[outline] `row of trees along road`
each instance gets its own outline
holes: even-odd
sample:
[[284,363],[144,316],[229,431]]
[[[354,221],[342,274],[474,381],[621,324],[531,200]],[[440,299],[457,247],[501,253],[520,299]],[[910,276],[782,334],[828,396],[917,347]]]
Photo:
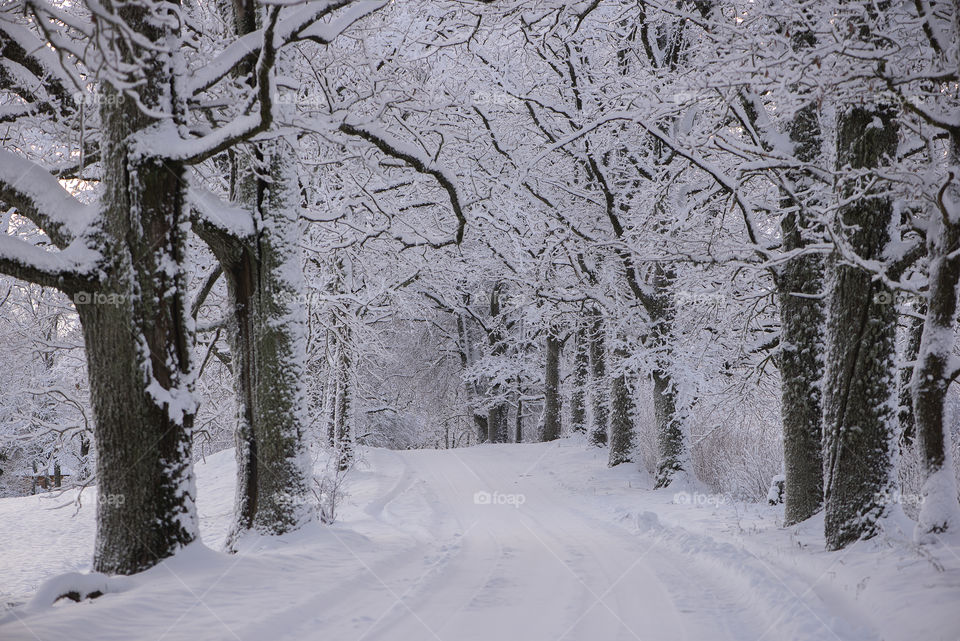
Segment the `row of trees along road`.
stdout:
[[755,498],[783,468],[787,524],[826,510],[826,544],[833,550],[881,531],[904,479],[924,498],[915,515],[921,541],[960,526],[952,452],[960,214],[959,9],[941,0],[903,4],[850,1],[418,2],[347,0],[274,4],[149,0],[73,3],[15,0],[0,10],[0,193],[5,233],[0,239],[4,323],[18,339],[0,350],[31,365],[10,380],[11,400],[1,411],[3,457],[36,463],[73,456],[75,481],[98,485],[96,571],[139,573],[198,538],[192,465],[197,438],[217,430],[234,435],[239,469],[232,546],[248,531],[282,535],[314,517],[311,445],[333,446],[340,471],[351,467],[355,439],[396,448],[557,439],[570,432],[609,450],[609,463],[645,465],[659,487],[683,487],[697,479]]

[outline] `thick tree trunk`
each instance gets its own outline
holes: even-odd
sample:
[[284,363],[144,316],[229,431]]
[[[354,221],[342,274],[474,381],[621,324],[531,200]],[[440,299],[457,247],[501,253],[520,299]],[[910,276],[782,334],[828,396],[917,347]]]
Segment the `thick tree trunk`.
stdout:
[[249,302],[254,311],[253,335],[240,337],[245,349],[244,358],[254,358],[254,385],[253,438],[258,466],[256,506],[252,527],[262,533],[280,534],[297,528],[313,516],[309,494],[311,473],[303,439],[306,403],[303,381],[306,370],[306,318],[302,297],[305,290],[298,246],[300,235],[298,182],[294,165],[294,151],[287,141],[278,141],[266,146],[264,161],[272,180],[260,187],[258,213],[259,232],[256,244],[259,267],[255,295]]
[[[780,370],[782,385],[781,415],[783,427],[785,480],[785,524],[789,525],[806,520],[818,512],[823,503],[822,413],[821,380],[823,376],[823,353],[822,336],[825,320],[821,298],[823,283],[823,260],[815,254],[801,255],[789,260],[778,273],[778,283],[781,323]],[[814,162],[823,155],[816,105],[810,104],[798,111],[791,124],[790,135],[797,158],[805,162]],[[784,252],[803,249],[810,241],[812,221],[804,214],[805,205],[788,196],[783,199],[783,206],[787,211],[781,222]],[[791,182],[798,191],[809,182],[803,175],[790,175]]]
[[474,412],[473,415],[474,428],[477,436],[477,442],[480,443],[487,442],[489,430],[489,419],[488,415],[485,415]]
[[[146,569],[198,538],[194,480],[191,461],[192,429],[196,405],[192,392],[190,353],[193,337],[187,318],[185,260],[184,168],[178,164],[134,155],[129,147],[138,134],[154,122],[105,82],[102,105],[103,126],[100,250],[109,262],[94,300],[77,302],[86,345],[97,449],[98,502],[94,570],[106,573],[132,574]],[[173,89],[169,58],[161,53],[139,51],[151,63],[143,67],[150,84],[141,93],[142,103],[158,110]],[[147,17],[142,6],[125,5],[118,12],[128,25],[150,42],[166,42],[176,36]]]
[[258,147],[259,172],[240,172],[244,190],[237,197],[255,210],[253,236],[242,238],[227,236],[215,230],[198,228],[198,233],[208,242],[223,267],[234,313],[231,341],[232,360],[239,411],[236,433],[237,479],[235,522],[226,546],[231,550],[245,532],[252,529],[264,534],[281,534],[297,528],[312,517],[309,464],[304,442],[306,400],[303,385],[305,370],[305,313],[301,298],[304,287],[298,247],[299,236],[297,179],[293,162],[293,149],[283,140]]
[[678,393],[670,371],[671,356],[670,339],[674,314],[673,290],[676,277],[672,269],[658,264],[654,276],[654,284],[657,294],[654,304],[647,307],[654,324],[648,340],[653,348],[658,351],[657,358],[658,364],[652,373],[654,414],[656,426],[658,456],[655,477],[655,488],[669,487],[678,477],[692,473],[692,469],[687,439],[686,418],[678,401]]
[[[245,237],[201,222],[193,228],[210,247],[223,268],[234,315],[231,334],[232,367],[238,403],[236,442],[237,472],[234,523],[227,540],[227,549],[234,549],[238,539],[251,529],[264,534],[280,534],[294,530],[314,516],[310,492],[311,471],[304,441],[306,398],[303,382],[306,372],[306,313],[302,298],[305,288],[300,260],[299,185],[295,163],[296,151],[290,140],[282,138],[250,147],[252,159],[240,153],[231,153],[231,200],[242,204],[253,213],[253,233]],[[257,8],[247,1],[233,4],[236,33],[241,37],[257,28]],[[234,72],[242,77],[251,72],[250,63],[242,63]]]
[[508,442],[509,410],[508,404],[504,402],[496,405],[489,410],[487,419],[488,429],[487,440],[492,443],[503,443]]
[[960,283],[960,211],[955,210],[960,199],[960,143],[955,134],[951,138],[951,183],[945,191],[947,198],[941,198],[940,211],[935,212],[927,231],[927,242],[929,265],[929,286],[926,316],[912,382],[913,403],[916,435],[923,463],[924,482],[921,491],[923,495],[916,535],[922,541],[935,535],[960,528],[960,508],[958,504],[956,480],[950,458],[950,439],[947,420],[947,396],[952,373],[950,369],[955,339],[958,287]]
[[[110,574],[131,574],[147,569],[198,537],[195,502],[195,489],[190,456],[193,411],[171,416],[175,409],[154,397],[161,389],[132,336],[137,327],[132,306],[127,304],[111,308],[101,305],[78,305],[85,339],[97,456],[96,460],[98,496],[94,570]],[[102,294],[128,298],[131,290],[110,279],[98,290]]]
[[571,409],[571,432],[576,433],[586,433],[586,391],[589,374],[589,344],[586,325],[581,321],[578,325],[576,333],[576,341],[573,368],[573,382],[570,401]]
[[818,261],[811,256],[789,262],[781,274],[780,306],[782,329],[780,349],[780,369],[782,381],[782,406],[781,415],[783,427],[785,478],[785,524],[790,525],[807,519],[819,511],[823,503],[822,412],[820,380],[823,374],[823,365],[821,341],[823,328],[823,312],[819,300],[801,297],[796,294],[818,295],[822,282]]
[[653,389],[654,415],[656,424],[658,460],[655,478],[655,488],[669,487],[676,475],[687,470],[689,457],[685,445],[685,436],[682,423],[678,418],[676,393],[671,378],[664,371],[656,370],[652,373]]
[[258,262],[244,242],[239,242],[237,249],[239,256],[228,258],[215,250],[223,266],[234,315],[230,334],[231,354],[231,367],[233,371],[235,392],[237,397],[237,423],[234,435],[236,449],[237,479],[235,494],[234,523],[226,544],[226,549],[235,549],[238,537],[252,528],[257,511],[259,461],[255,426],[257,401],[256,364],[258,295],[257,289],[258,275]]
[[[871,537],[879,531],[881,519],[888,513],[893,488],[892,459],[896,445],[896,373],[894,367],[896,315],[892,292],[868,271],[834,256],[830,268],[830,291],[824,392],[825,532],[828,549],[839,549],[856,540]],[[852,107],[840,117],[838,129],[838,166],[855,170],[877,168],[897,153],[896,113],[888,107]],[[841,241],[866,261],[880,260],[888,243],[893,212],[890,198],[880,193],[863,193],[840,210],[836,232]],[[849,200],[868,183],[864,180],[844,187],[842,197]]]
[[560,357],[562,342],[556,335],[554,331],[548,331],[546,342],[546,348],[544,390],[545,401],[544,412],[544,421],[541,436],[541,441],[552,441],[560,437],[561,429],[561,403],[559,386],[560,376]]
[[[634,404],[626,373],[622,372],[611,381],[610,449],[608,464],[611,467],[633,460],[635,444],[635,434],[633,417],[634,413]],[[625,350],[617,350],[615,354],[618,360],[624,360],[628,355]]]
[[606,446],[608,439],[608,382],[606,376],[606,363],[605,330],[602,317],[598,310],[591,310],[590,343],[591,389],[591,396],[593,415],[589,438],[591,444],[598,447]]

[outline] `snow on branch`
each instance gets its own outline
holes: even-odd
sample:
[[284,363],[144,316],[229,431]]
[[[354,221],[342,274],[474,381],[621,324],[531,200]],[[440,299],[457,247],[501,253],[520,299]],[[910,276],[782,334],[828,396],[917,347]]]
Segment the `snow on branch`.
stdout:
[[[157,155],[189,164],[199,163],[268,129],[273,122],[272,103],[276,90],[272,73],[277,51],[284,46],[296,41],[307,40],[327,44],[360,19],[385,6],[388,0],[321,0],[305,3],[304,7],[286,11],[281,20],[281,13],[286,7],[272,4],[265,28],[242,36],[229,45],[224,52],[187,81],[188,95],[194,95],[209,88],[225,77],[238,65],[252,56],[259,56],[256,67],[256,94],[248,107],[251,111],[258,105],[256,111],[244,115],[200,138],[184,140],[179,135],[171,136],[169,126],[155,128],[148,137],[141,140],[141,148],[145,154]],[[348,10],[330,23],[321,20],[334,11],[349,6]]]
[[256,112],[243,116],[203,137],[194,139],[182,139],[174,129],[172,137],[169,125],[152,129],[150,133],[140,139],[139,149],[144,156],[158,156],[188,164],[197,164],[240,143],[268,129],[272,123],[272,97],[275,92],[274,81],[272,73],[276,57],[274,32],[279,18],[280,7],[270,8],[263,34],[263,41],[255,70],[256,80],[256,95],[250,106],[258,105]]
[[19,279],[71,293],[92,282],[100,260],[100,254],[86,247],[81,240],[76,240],[61,251],[48,251],[6,234],[0,234],[0,271]]
[[[279,49],[290,43],[306,39],[326,45],[357,21],[386,5],[387,0],[319,0],[307,3],[295,11],[288,11],[284,17],[277,22],[270,42],[274,49]],[[188,95],[193,96],[211,87],[229,75],[231,71],[244,61],[260,54],[263,44],[267,39],[262,29],[245,35],[232,42],[214,59],[195,72],[186,83]],[[320,21],[335,11],[348,6],[352,7],[336,20],[326,23]],[[279,7],[273,9],[278,12]]]
[[358,137],[374,145],[384,154],[403,161],[420,173],[432,176],[447,193],[450,201],[451,207],[458,221],[454,243],[458,245],[462,242],[467,221],[461,203],[454,178],[449,175],[446,170],[438,166],[430,159],[421,155],[418,150],[393,137],[385,131],[379,131],[375,132],[368,128],[344,122],[339,126],[339,130],[345,134]]
[[563,148],[603,125],[615,121],[627,121],[637,125],[674,152],[705,173],[725,192],[730,196],[741,211],[750,241],[762,251],[767,250],[759,244],[758,226],[754,218],[756,211],[761,209],[741,192],[737,180],[729,176],[720,168],[669,135],[659,127],[652,124],[646,119],[633,112],[613,112],[579,129],[570,135],[557,141],[538,156],[534,162],[538,161],[552,151]]
[[[76,31],[88,40],[92,40],[95,36],[95,30],[90,20],[68,12],[60,3],[51,3],[44,0],[23,0],[23,4],[39,18],[42,16],[48,19],[50,23],[58,28],[64,28]],[[41,27],[47,33],[48,29]],[[77,59],[83,60],[82,56]]]
[[[35,78],[30,87],[19,88],[35,95],[37,86],[42,86],[45,91],[56,98],[60,104],[59,112],[69,106],[74,107],[73,90],[80,86],[79,81],[69,75],[67,67],[61,64],[55,53],[44,45],[30,30],[7,19],[5,14],[0,13],[0,57],[17,64]],[[30,95],[31,102],[42,102],[42,106],[53,111],[58,111],[55,106],[45,103],[42,96]],[[39,105],[32,105],[35,110]]]
[[316,21],[308,27],[297,32],[296,40],[309,40],[321,44],[330,44],[334,39],[359,20],[388,4],[388,0],[359,0],[335,20],[328,22]]
[[82,204],[65,189],[54,176],[40,166],[4,149],[0,149],[0,202],[16,209],[19,214],[29,219],[46,233],[57,246],[63,248],[80,235],[96,215],[94,207]]
[[253,217],[250,211],[227,203],[213,193],[197,185],[191,185],[188,191],[188,200],[196,220],[201,223],[215,228],[235,238],[245,238],[253,235],[255,231]]
[[741,210],[747,234],[751,243],[761,251],[767,250],[759,243],[760,233],[754,216],[758,207],[748,198],[740,190],[736,180],[726,175],[721,169],[698,154],[679,143],[656,126],[652,125],[644,119],[634,116],[630,120],[645,130],[674,152],[708,175],[716,184],[732,198],[737,207]]
[[927,108],[918,102],[904,95],[891,78],[884,77],[887,87],[896,95],[901,106],[906,110],[914,114],[933,126],[955,134],[960,134],[960,117],[953,110],[939,111],[933,108]]
[[[76,15],[67,9],[79,9],[77,3],[53,3],[42,0],[22,0],[13,5],[25,14],[32,14],[32,23],[45,41],[43,49],[52,53],[57,60],[57,64],[72,80],[72,84],[78,89],[82,89],[86,82],[78,69],[74,68],[69,59],[82,63],[88,69],[101,67],[104,63],[101,48],[89,46],[98,36],[88,16]],[[86,9],[95,14],[94,5],[89,2],[83,4]],[[31,54],[35,53],[33,47],[25,47]]]

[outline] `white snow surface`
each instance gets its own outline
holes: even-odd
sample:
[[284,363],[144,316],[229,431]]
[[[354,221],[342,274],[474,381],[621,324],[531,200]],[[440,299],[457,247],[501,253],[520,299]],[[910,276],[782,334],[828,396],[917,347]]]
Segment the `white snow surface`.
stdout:
[[[89,571],[94,529],[94,496],[86,490],[81,508],[52,509],[73,499],[76,494],[0,499],[0,639],[40,641],[67,639],[168,640],[279,640],[283,639],[484,641],[855,640],[957,640],[960,630],[960,544],[954,539],[920,547],[910,543],[910,532],[886,535],[839,552],[824,552],[821,516],[786,530],[778,526],[783,507],[731,502],[720,496],[652,489],[649,477],[629,464],[606,469],[606,453],[573,438],[547,444],[487,445],[457,450],[367,451],[350,475],[340,521],[332,526],[313,524],[283,538],[247,538],[236,556],[221,553],[233,503],[233,451],[220,452],[197,466],[202,544],[196,544],[147,572],[129,578],[70,574]],[[103,591],[102,597],[78,603],[50,598],[70,587],[82,592]]]

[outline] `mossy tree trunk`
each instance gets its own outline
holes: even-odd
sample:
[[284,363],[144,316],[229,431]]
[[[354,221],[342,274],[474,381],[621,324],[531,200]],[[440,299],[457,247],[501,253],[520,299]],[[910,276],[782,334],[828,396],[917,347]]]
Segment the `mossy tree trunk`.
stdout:
[[281,139],[253,147],[250,161],[237,163],[238,187],[232,198],[252,210],[253,232],[243,237],[206,224],[195,225],[198,234],[208,243],[224,270],[233,314],[230,336],[233,372],[238,404],[236,435],[237,477],[234,524],[227,542],[228,549],[234,549],[239,538],[250,529],[265,534],[281,534],[297,528],[312,517],[309,464],[304,439],[306,399],[303,383],[306,370],[306,321],[303,294],[305,290],[298,247],[300,233],[298,183],[295,168],[295,151],[288,141]]
[[570,428],[573,433],[586,433],[586,394],[589,375],[589,344],[586,326],[582,319],[578,319],[577,329],[575,335],[572,386],[570,401],[570,416],[571,424]]
[[657,460],[655,478],[655,488],[669,487],[677,477],[692,472],[687,440],[686,415],[681,407],[677,388],[671,372],[672,358],[670,337],[674,315],[674,303],[673,292],[676,278],[673,269],[663,264],[656,264],[653,278],[656,294],[646,307],[652,322],[652,329],[648,338],[648,344],[654,351],[656,365],[652,373],[654,414],[657,439]]
[[606,350],[605,329],[602,316],[599,310],[592,309],[590,313],[589,344],[591,388],[592,422],[589,434],[589,441],[593,446],[604,447],[608,441],[608,420],[609,410],[608,383],[606,373]]
[[[626,372],[621,370],[611,381],[610,445],[608,464],[611,467],[633,460],[635,444],[634,413],[635,408],[632,394]],[[629,356],[625,348],[618,348],[614,354],[620,365]]]
[[[889,512],[893,487],[892,460],[896,446],[896,372],[894,362],[897,313],[892,291],[872,273],[840,255],[834,255],[829,265],[829,293],[824,394],[824,457],[825,535],[828,549],[839,549],[856,540],[872,537],[879,532],[881,519]],[[886,105],[850,107],[840,116],[837,135],[838,168],[853,175],[841,188],[840,197],[848,202],[839,210],[834,232],[845,249],[868,261],[880,261],[890,239],[893,211],[891,198],[871,184],[871,174],[895,156],[898,137],[895,111]]]
[[[779,363],[782,383],[781,414],[783,429],[785,486],[785,524],[789,525],[808,519],[823,506],[823,458],[822,454],[823,418],[821,388],[823,373],[823,331],[825,322],[822,298],[823,282],[823,260],[814,253],[799,253],[785,263],[778,274],[778,290],[781,324]],[[810,180],[798,171],[787,175],[798,197],[786,195],[781,202],[785,212],[780,221],[784,252],[799,252],[816,240],[817,225],[808,212],[809,198]],[[810,102],[801,108],[794,117],[789,132],[797,160],[813,164],[822,157],[821,132],[816,105]]]
[[956,480],[950,458],[950,442],[947,404],[949,387],[955,373],[951,368],[955,340],[960,278],[960,213],[957,209],[960,198],[960,130],[950,133],[952,171],[927,230],[927,252],[929,263],[929,289],[927,295],[926,314],[911,385],[916,437],[923,466],[922,502],[917,527],[917,539],[922,540],[960,528],[960,511]]
[[[106,260],[96,298],[77,306],[86,345],[97,449],[98,506],[93,569],[106,573],[130,574],[147,569],[199,537],[195,505],[195,488],[191,459],[193,421],[196,410],[190,352],[194,338],[187,317],[185,258],[186,226],[184,166],[135,151],[136,138],[158,121],[142,112],[135,102],[104,81],[101,86],[102,141],[101,226],[98,230],[98,248]],[[114,30],[108,30],[125,62],[139,64],[146,79],[138,90],[140,102],[154,113],[176,110],[171,43],[179,42],[178,20],[157,20],[158,15],[175,16],[174,3],[148,2],[104,6],[141,39],[120,38]]]
[[544,406],[544,421],[541,436],[541,441],[549,441],[559,439],[561,431],[560,368],[560,358],[563,341],[557,335],[556,328],[550,328],[547,334],[546,341],[544,392],[545,401]]

